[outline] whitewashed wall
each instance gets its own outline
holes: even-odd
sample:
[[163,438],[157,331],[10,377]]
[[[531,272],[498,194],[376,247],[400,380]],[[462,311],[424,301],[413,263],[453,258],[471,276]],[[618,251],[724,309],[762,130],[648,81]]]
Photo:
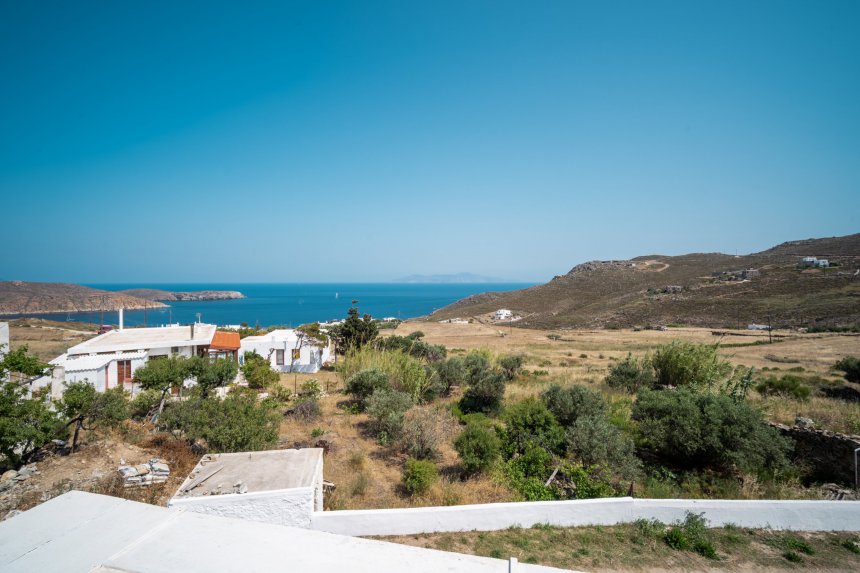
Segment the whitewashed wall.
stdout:
[[172,498],[167,507],[183,509],[194,512],[275,524],[307,528],[311,527],[316,495],[314,487],[302,487],[282,490],[240,494],[229,494],[184,498]]
[[318,512],[313,514],[311,527],[317,530],[354,536],[383,535],[403,535],[434,532],[479,531],[501,530],[514,526],[530,527],[537,524],[549,524],[559,526],[612,525],[632,522],[640,518],[660,520],[667,523],[683,518],[687,511],[703,513],[713,527],[731,523],[741,526],[806,531],[860,531],[860,502],[836,501],[762,501],[710,500],[651,500],[627,498],[487,504],[473,505],[379,510],[353,510]]

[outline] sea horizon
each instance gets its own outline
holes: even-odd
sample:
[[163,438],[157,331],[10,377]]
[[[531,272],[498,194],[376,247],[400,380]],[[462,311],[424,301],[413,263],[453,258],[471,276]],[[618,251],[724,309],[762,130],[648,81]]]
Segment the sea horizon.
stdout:
[[[427,315],[458,300],[480,293],[516,290],[537,284],[525,282],[479,283],[316,282],[298,283],[204,282],[155,282],[151,283],[83,283],[88,287],[111,291],[144,288],[172,291],[227,290],[242,292],[247,297],[242,299],[205,301],[170,301],[167,308],[131,309],[124,310],[124,323],[128,326],[152,326],[199,321],[220,325],[283,326],[290,327],[312,322],[321,322],[344,318],[350,307],[357,306],[362,314],[367,313],[378,319],[391,317],[403,320]],[[79,311],[52,313],[21,313],[7,318],[35,317],[53,320],[116,324],[118,319],[117,311]]]

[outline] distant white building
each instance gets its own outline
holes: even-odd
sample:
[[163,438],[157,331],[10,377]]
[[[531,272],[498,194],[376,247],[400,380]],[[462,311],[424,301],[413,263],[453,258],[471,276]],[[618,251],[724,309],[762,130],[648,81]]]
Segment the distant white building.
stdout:
[[827,259],[817,259],[815,262],[815,266],[818,267],[825,268],[829,267],[829,260]]
[[244,363],[244,356],[246,352],[254,352],[268,360],[273,369],[282,372],[316,373],[330,359],[330,345],[324,345],[295,329],[278,329],[263,335],[247,337],[241,340],[240,355],[240,363]]
[[52,398],[61,398],[65,384],[87,380],[100,392],[119,386],[133,393],[139,389],[133,382],[134,372],[151,360],[167,358],[171,356],[198,356],[229,357],[237,361],[240,346],[238,333],[218,331],[215,325],[196,323],[191,325],[124,329],[120,314],[120,327],[97,336],[68,349],[65,353],[49,362],[53,366],[51,375],[42,377],[33,382],[31,388],[35,389],[50,385]]
[[9,350],[10,341],[9,326],[7,322],[0,322],[0,361],[3,357]]
[[803,257],[801,261],[801,265],[807,267],[816,266],[817,258],[815,257]]
[[513,318],[513,311],[506,309],[500,309],[494,312],[493,318],[496,320],[509,320]]

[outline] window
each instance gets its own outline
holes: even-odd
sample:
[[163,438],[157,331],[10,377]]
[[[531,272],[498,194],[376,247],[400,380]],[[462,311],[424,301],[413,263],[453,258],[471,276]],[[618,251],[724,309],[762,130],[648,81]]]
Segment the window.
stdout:
[[284,365],[284,360],[285,352],[283,349],[280,349],[276,350],[276,364],[279,365]]
[[178,347],[172,347],[171,350],[171,354],[179,354],[180,348]]
[[292,348],[291,356],[292,360],[299,360],[301,352],[299,348],[294,348],[293,350]]
[[126,382],[132,382],[132,377],[131,360],[121,360],[117,362],[117,380],[118,384],[123,384]]

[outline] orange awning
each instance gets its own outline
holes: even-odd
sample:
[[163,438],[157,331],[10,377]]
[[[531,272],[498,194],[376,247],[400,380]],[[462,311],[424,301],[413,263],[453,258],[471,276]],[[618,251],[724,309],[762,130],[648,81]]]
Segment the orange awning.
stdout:
[[210,349],[225,350],[231,350],[229,351],[239,350],[241,345],[239,333],[216,330],[214,336],[210,345]]

